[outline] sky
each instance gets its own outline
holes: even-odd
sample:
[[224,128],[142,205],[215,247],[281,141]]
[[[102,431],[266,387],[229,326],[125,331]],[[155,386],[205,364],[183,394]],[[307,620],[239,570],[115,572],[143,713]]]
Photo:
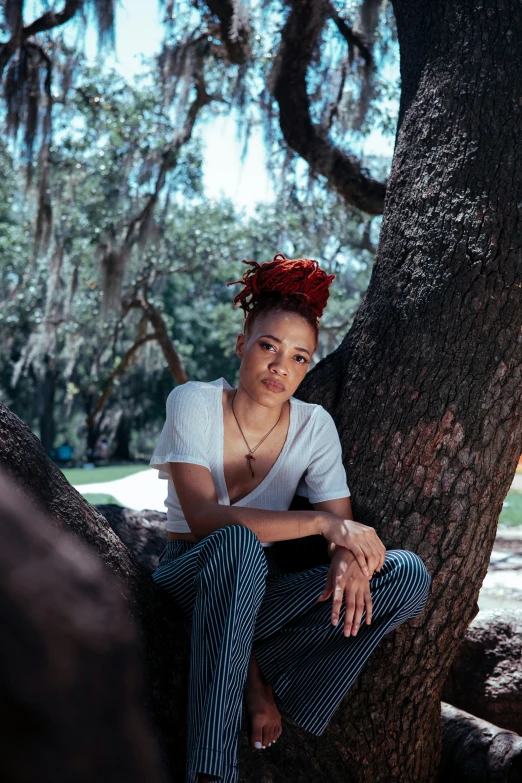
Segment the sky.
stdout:
[[[240,208],[251,214],[257,203],[273,200],[274,194],[265,166],[266,155],[260,128],[252,130],[248,152],[243,165],[240,161],[242,149],[237,137],[236,123],[232,117],[217,117],[208,124],[199,127],[197,131],[203,139],[204,158],[203,171],[205,193],[210,198],[228,197]],[[140,71],[142,57],[150,57],[159,51],[163,33],[159,5],[156,0],[120,0],[116,17],[116,55],[105,59],[107,65],[111,65],[128,78]],[[89,27],[86,36],[86,55],[94,61],[97,55],[97,37],[94,27]]]
[[[233,117],[219,117],[213,119],[211,124],[200,125],[197,131],[203,140],[204,156],[203,172],[205,193],[210,198],[219,198],[224,195],[249,214],[253,212],[257,203],[272,200],[274,193],[266,168],[266,153],[260,128],[254,128],[251,135],[247,154],[243,164],[240,160],[241,146],[237,138],[237,126]],[[113,66],[129,79],[141,70],[141,57],[150,57],[159,51],[163,35],[159,0],[119,0],[116,17],[116,56],[106,59],[107,64]],[[351,147],[350,152],[356,155],[366,153],[392,156],[392,143],[374,131],[358,148]],[[86,36],[86,55],[94,60],[97,54],[97,41],[94,26],[89,26]]]

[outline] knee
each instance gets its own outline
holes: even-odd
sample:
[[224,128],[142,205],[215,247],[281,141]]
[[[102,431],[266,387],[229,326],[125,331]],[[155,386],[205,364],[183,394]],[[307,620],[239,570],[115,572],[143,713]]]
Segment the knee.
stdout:
[[394,574],[397,581],[397,585],[404,598],[404,601],[410,603],[415,607],[416,613],[420,613],[424,607],[429,594],[431,583],[431,577],[422,560],[418,555],[408,550],[393,550],[387,553],[386,557],[394,561]]
[[242,560],[246,559],[254,561],[264,560],[264,556],[263,549],[256,535],[247,527],[240,525],[229,525],[215,531],[209,536],[219,547],[227,552],[232,559],[237,560]]

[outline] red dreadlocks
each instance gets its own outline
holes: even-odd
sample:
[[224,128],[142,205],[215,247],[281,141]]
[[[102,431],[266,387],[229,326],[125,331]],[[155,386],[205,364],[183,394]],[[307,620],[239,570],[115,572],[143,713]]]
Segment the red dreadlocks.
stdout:
[[246,316],[254,309],[263,295],[279,294],[280,303],[284,305],[301,298],[303,311],[308,309],[317,320],[321,317],[326,306],[329,295],[329,286],[335,277],[333,274],[329,275],[320,268],[317,261],[309,259],[288,259],[279,252],[271,262],[260,264],[254,261],[243,260],[244,263],[253,267],[246,270],[241,280],[226,283],[228,286],[244,282],[244,288],[234,298],[234,307],[239,305],[244,311]]

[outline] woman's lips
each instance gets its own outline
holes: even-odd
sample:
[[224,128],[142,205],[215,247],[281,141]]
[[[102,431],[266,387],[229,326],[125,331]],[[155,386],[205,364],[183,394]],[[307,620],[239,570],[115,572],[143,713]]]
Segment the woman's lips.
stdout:
[[276,392],[283,392],[285,388],[278,384],[275,384],[269,381],[263,380],[265,381],[262,381],[271,391]]

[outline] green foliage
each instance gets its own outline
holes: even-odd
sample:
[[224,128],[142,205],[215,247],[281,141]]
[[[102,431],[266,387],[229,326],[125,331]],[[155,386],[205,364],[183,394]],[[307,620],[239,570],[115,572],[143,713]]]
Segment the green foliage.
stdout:
[[[270,260],[278,252],[316,258],[337,276],[322,324],[321,341],[316,360],[333,350],[347,331],[365,289],[371,269],[372,252],[360,247],[365,227],[361,219],[328,197],[310,208],[298,204],[282,209],[280,204],[264,205],[252,218],[238,213],[229,202],[217,203],[194,197],[170,203],[157,238],[130,262],[125,283],[131,288],[147,263],[155,274],[148,298],[160,311],[191,378],[208,381],[224,375],[233,385],[237,380],[239,361],[234,353],[236,336],[242,328],[243,312],[232,307],[232,300],[238,288],[225,283],[239,279],[245,268],[241,259]],[[58,325],[56,342],[52,354],[56,368],[56,395],[57,441],[67,438],[81,451],[82,418],[92,405],[109,374],[136,337],[138,318],[132,313],[121,323],[99,324],[99,282],[96,248],[96,217],[105,203],[96,192],[91,200],[86,196],[73,199],[67,218],[70,241],[60,276],[63,291],[69,290],[72,275],[77,268],[77,287],[66,318]],[[158,345],[152,341],[139,350],[135,363],[117,380],[108,407],[108,415],[124,410],[131,418],[131,440],[134,456],[147,456],[164,418],[164,403],[173,383]],[[14,322],[0,321],[1,350],[11,369],[17,364],[31,329],[37,329],[45,306],[45,268],[36,268],[39,282],[23,289],[23,298],[10,301],[10,312],[16,315]],[[38,395],[39,373],[27,367],[13,389],[7,371],[2,375],[2,392],[16,412],[37,429],[38,415],[34,407],[34,394]],[[92,171],[75,187],[88,189],[88,180],[96,175]],[[29,296],[36,298],[32,308],[26,307]],[[108,199],[106,214],[110,212],[112,202]],[[22,337],[19,324],[25,323]],[[62,185],[68,181],[62,172]]]
[[[231,306],[237,287],[225,285],[243,275],[242,259],[270,261],[276,253],[315,258],[336,277],[322,326],[315,362],[335,349],[349,328],[368,283],[380,223],[345,207],[317,181],[312,187],[293,166],[279,169],[282,186],[275,204],[262,205],[248,217],[227,201],[209,201],[202,192],[202,148],[195,138],[174,153],[176,166],[168,172],[146,230],[124,265],[121,312],[101,321],[102,278],[100,261],[112,247],[120,247],[156,188],[161,162],[179,128],[180,110],[165,100],[166,92],[152,68],[132,84],[113,71],[87,66],[81,54],[56,39],[53,55],[57,73],[67,74],[67,84],[57,81],[53,94],[53,141],[50,147],[46,201],[51,229],[49,246],[36,248],[33,242],[37,205],[36,190],[24,188],[24,174],[6,143],[0,147],[0,395],[37,432],[43,431],[46,419],[53,418],[52,441],[56,444],[67,439],[81,456],[94,435],[85,425],[112,373],[146,328],[142,309],[123,306],[142,290],[162,317],[190,378],[209,381],[221,376],[236,384],[240,360],[235,356],[236,337],[242,327],[243,313]],[[174,383],[158,343],[151,340],[138,349],[126,371],[112,380],[112,391],[98,426],[120,450],[129,446],[133,456],[147,459],[164,418],[164,402]],[[226,69],[219,56],[209,57],[205,65],[206,89],[222,95],[228,103],[213,103],[205,118],[241,105],[245,129],[259,119],[253,98],[269,68],[268,30],[278,21],[275,10],[265,31],[254,39],[257,61],[241,78],[238,70]],[[380,49],[388,45],[385,31],[381,29]],[[332,48],[330,65],[324,60],[325,75],[336,59]],[[184,32],[174,24],[171,31],[174,38]]]

